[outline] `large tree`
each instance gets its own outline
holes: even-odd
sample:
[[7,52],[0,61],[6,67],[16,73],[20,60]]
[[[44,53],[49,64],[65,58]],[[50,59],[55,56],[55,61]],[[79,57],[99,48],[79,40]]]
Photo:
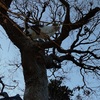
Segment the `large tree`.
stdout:
[[[98,5],[93,6],[93,2],[81,1],[83,2],[76,0],[71,1],[65,0],[54,0],[56,1],[48,0],[0,0],[0,23],[1,25],[4,29],[9,38],[13,43],[17,47],[19,48],[21,55],[21,62],[22,64],[25,83],[25,87],[24,100],[48,100],[48,85],[46,69],[57,68],[62,68],[61,63],[64,61],[70,61],[78,67],[83,78],[84,86],[86,86],[85,78],[84,75],[90,72],[95,73],[98,77],[100,74],[99,75],[100,68],[99,64],[100,58],[99,49],[100,35],[97,29],[98,26],[100,22],[99,14],[100,8],[96,6]],[[46,39],[34,40],[29,36],[27,36],[23,30],[22,23],[26,23],[31,26],[32,25],[37,25],[37,26],[41,24],[44,25],[48,25],[54,23],[59,24],[60,26],[59,32],[56,34],[55,32],[55,36],[51,38],[46,35],[45,37]],[[63,48],[62,44],[66,39],[66,44],[69,42],[69,38],[72,34],[75,38],[72,41],[68,48],[67,45],[66,45],[66,49]],[[28,13],[30,13],[29,17]],[[43,33],[39,33],[39,35],[41,34]]]

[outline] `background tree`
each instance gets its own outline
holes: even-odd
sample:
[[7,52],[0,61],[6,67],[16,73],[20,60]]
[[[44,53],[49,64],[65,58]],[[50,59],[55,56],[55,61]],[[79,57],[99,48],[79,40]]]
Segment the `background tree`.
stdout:
[[[65,61],[70,61],[76,66],[79,68],[81,76],[82,76],[83,83],[83,87],[86,87],[90,89],[87,85],[86,75],[93,74],[98,77],[99,77],[100,70],[99,61],[100,63],[99,49],[100,33],[98,29],[100,20],[99,13],[100,9],[96,3],[89,1],[71,0],[73,1],[61,0],[56,0],[54,1],[50,0],[44,1],[46,0],[39,1],[41,0],[23,0],[19,1],[15,0],[0,0],[0,23],[1,25],[4,29],[9,38],[13,43],[17,47],[19,48],[21,55],[21,60],[25,82],[25,87],[24,100],[47,100],[48,98],[48,85],[47,78],[46,69],[50,68],[48,69],[54,68],[53,73],[57,68],[62,69],[63,67],[62,62]],[[54,37],[50,38],[48,36],[47,41],[40,40],[42,41],[34,40],[33,40],[28,36],[27,36],[23,30],[25,24],[25,20],[27,22],[29,26],[34,25],[46,25],[53,24],[55,23],[60,24],[60,28],[57,34],[55,33]],[[26,20],[27,16],[27,12],[30,12],[30,15],[27,21]],[[68,38],[72,38],[71,36],[75,37],[70,42]],[[65,46],[61,45],[65,42]],[[99,3],[99,0],[95,2]]]
[[70,100],[70,97],[72,96],[72,92],[69,88],[68,90],[68,87],[64,86],[61,86],[62,81],[60,80],[51,80],[48,87],[49,91],[49,100]]

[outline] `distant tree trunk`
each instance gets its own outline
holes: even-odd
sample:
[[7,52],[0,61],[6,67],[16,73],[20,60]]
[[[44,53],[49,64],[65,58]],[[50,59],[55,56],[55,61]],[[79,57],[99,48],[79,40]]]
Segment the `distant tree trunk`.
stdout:
[[47,84],[48,86],[47,78],[46,69],[44,61],[44,56],[42,51],[41,53],[40,49],[39,51],[37,47],[32,48],[28,47],[24,48],[22,51],[21,49],[21,54],[22,62],[23,70],[25,81],[25,89],[24,100],[48,100],[48,88]]

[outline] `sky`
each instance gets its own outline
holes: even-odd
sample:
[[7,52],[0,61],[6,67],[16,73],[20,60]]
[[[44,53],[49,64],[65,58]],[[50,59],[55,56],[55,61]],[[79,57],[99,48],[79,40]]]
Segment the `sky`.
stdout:
[[[4,76],[4,78],[2,79],[6,85],[5,90],[6,91],[7,91],[10,96],[15,95],[20,93],[20,94],[22,97],[24,92],[24,88],[25,84],[24,83],[23,70],[21,66],[19,67],[14,66],[14,64],[20,64],[21,62],[20,54],[19,49],[15,46],[13,44],[9,39],[5,33],[5,32],[1,26],[0,27],[0,48],[1,46],[0,51],[0,77]],[[63,67],[64,71],[67,71],[67,73],[63,74],[61,69],[60,69],[54,74],[56,75],[65,77],[62,85],[66,85],[65,84],[69,86],[69,88],[73,89],[74,87],[79,85],[83,85],[82,78],[79,73],[80,69],[78,68],[73,64],[69,61],[65,62],[63,62]],[[100,88],[98,88],[97,93],[99,94],[94,95],[90,95],[90,97],[86,97],[81,100],[99,100],[100,98]],[[89,84],[93,87],[97,85],[98,86],[100,82],[100,80],[96,80],[91,77],[88,77],[87,75],[86,79],[89,80],[90,83]],[[73,36],[74,37],[69,37],[67,40],[62,43],[63,47],[64,49],[65,47],[65,49],[70,47],[70,43],[72,43],[72,39],[76,38]],[[52,73],[48,70],[47,69],[48,76],[52,75],[50,74]],[[81,95],[82,91],[74,93],[77,95],[79,92]],[[68,42],[66,47],[66,41],[69,41],[69,44]],[[77,99],[73,97],[74,99],[72,100],[77,100]],[[51,79],[49,78],[54,78],[53,76],[48,78]],[[70,66],[71,67],[66,67],[66,66]],[[1,86],[0,84],[0,88],[1,90]],[[10,88],[8,87],[9,85],[10,87]],[[90,75],[92,75],[91,73]]]

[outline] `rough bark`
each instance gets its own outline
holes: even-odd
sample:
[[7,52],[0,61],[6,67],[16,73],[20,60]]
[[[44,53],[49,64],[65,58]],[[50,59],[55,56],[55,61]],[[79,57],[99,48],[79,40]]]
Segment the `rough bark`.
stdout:
[[24,100],[48,100],[48,93],[47,78],[46,69],[44,61],[44,55],[41,54],[44,54],[37,49],[39,48],[34,47],[33,49],[29,47],[28,48],[26,47],[25,49],[21,51],[22,62],[23,70],[25,81],[25,89]]

